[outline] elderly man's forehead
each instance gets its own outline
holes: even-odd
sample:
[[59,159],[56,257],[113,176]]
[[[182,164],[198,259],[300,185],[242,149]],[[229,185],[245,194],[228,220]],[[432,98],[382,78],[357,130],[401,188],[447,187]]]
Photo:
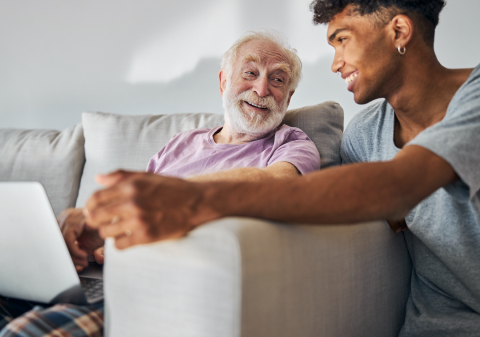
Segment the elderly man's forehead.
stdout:
[[251,62],[259,64],[262,63],[266,63],[269,61],[273,61],[274,63],[270,65],[273,70],[281,70],[285,72],[290,75],[291,73],[291,67],[289,63],[285,60],[280,59],[274,60],[270,59],[272,58],[267,58],[263,57],[257,53],[254,52],[242,55],[241,62],[241,64],[245,64]]

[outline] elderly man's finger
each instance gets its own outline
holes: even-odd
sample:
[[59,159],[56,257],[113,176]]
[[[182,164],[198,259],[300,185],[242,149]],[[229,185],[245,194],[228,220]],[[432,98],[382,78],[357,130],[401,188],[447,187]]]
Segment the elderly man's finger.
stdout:
[[79,248],[76,242],[76,234],[72,231],[69,232],[64,234],[64,239],[65,241],[70,254],[72,257],[72,259],[76,258],[85,259],[87,258],[87,253],[83,250]]
[[138,172],[122,170],[118,170],[107,174],[97,174],[95,177],[95,181],[101,185],[109,187],[114,185],[125,179],[130,177],[133,175],[137,174]]
[[73,263],[77,268],[77,266],[84,267],[88,267],[89,264],[88,259],[88,258],[83,259],[77,258],[72,258]]
[[101,247],[93,252],[93,257],[94,255],[95,261],[99,264],[103,264],[104,262],[104,247]]

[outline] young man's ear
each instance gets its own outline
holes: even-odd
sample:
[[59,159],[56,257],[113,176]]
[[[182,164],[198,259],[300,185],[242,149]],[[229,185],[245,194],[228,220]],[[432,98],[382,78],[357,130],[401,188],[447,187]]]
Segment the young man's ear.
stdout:
[[227,80],[227,75],[226,71],[222,68],[219,73],[219,85],[221,97],[223,97],[223,94],[226,88]]
[[412,21],[409,17],[405,15],[399,14],[393,18],[389,25],[391,29],[392,35],[392,41],[396,49],[397,47],[403,48],[406,47],[408,43],[409,43],[413,36],[414,30],[414,25]]

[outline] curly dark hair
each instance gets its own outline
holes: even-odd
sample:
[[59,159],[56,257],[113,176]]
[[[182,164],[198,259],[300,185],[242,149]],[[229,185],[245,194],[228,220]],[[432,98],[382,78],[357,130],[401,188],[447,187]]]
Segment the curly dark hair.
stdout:
[[395,15],[402,14],[409,16],[418,26],[419,30],[427,44],[433,46],[435,29],[439,21],[439,14],[447,2],[444,0],[315,0],[311,3],[310,8],[314,13],[313,24],[328,24],[334,16],[342,12],[349,5],[353,13],[362,16],[366,15],[371,16],[376,25],[385,26]]

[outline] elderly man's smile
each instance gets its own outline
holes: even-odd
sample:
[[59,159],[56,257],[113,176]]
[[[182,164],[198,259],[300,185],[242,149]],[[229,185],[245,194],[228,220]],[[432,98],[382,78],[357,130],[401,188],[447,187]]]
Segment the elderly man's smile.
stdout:
[[266,106],[264,106],[256,104],[246,101],[243,102],[250,106],[258,109],[264,110],[268,110],[268,107]]

